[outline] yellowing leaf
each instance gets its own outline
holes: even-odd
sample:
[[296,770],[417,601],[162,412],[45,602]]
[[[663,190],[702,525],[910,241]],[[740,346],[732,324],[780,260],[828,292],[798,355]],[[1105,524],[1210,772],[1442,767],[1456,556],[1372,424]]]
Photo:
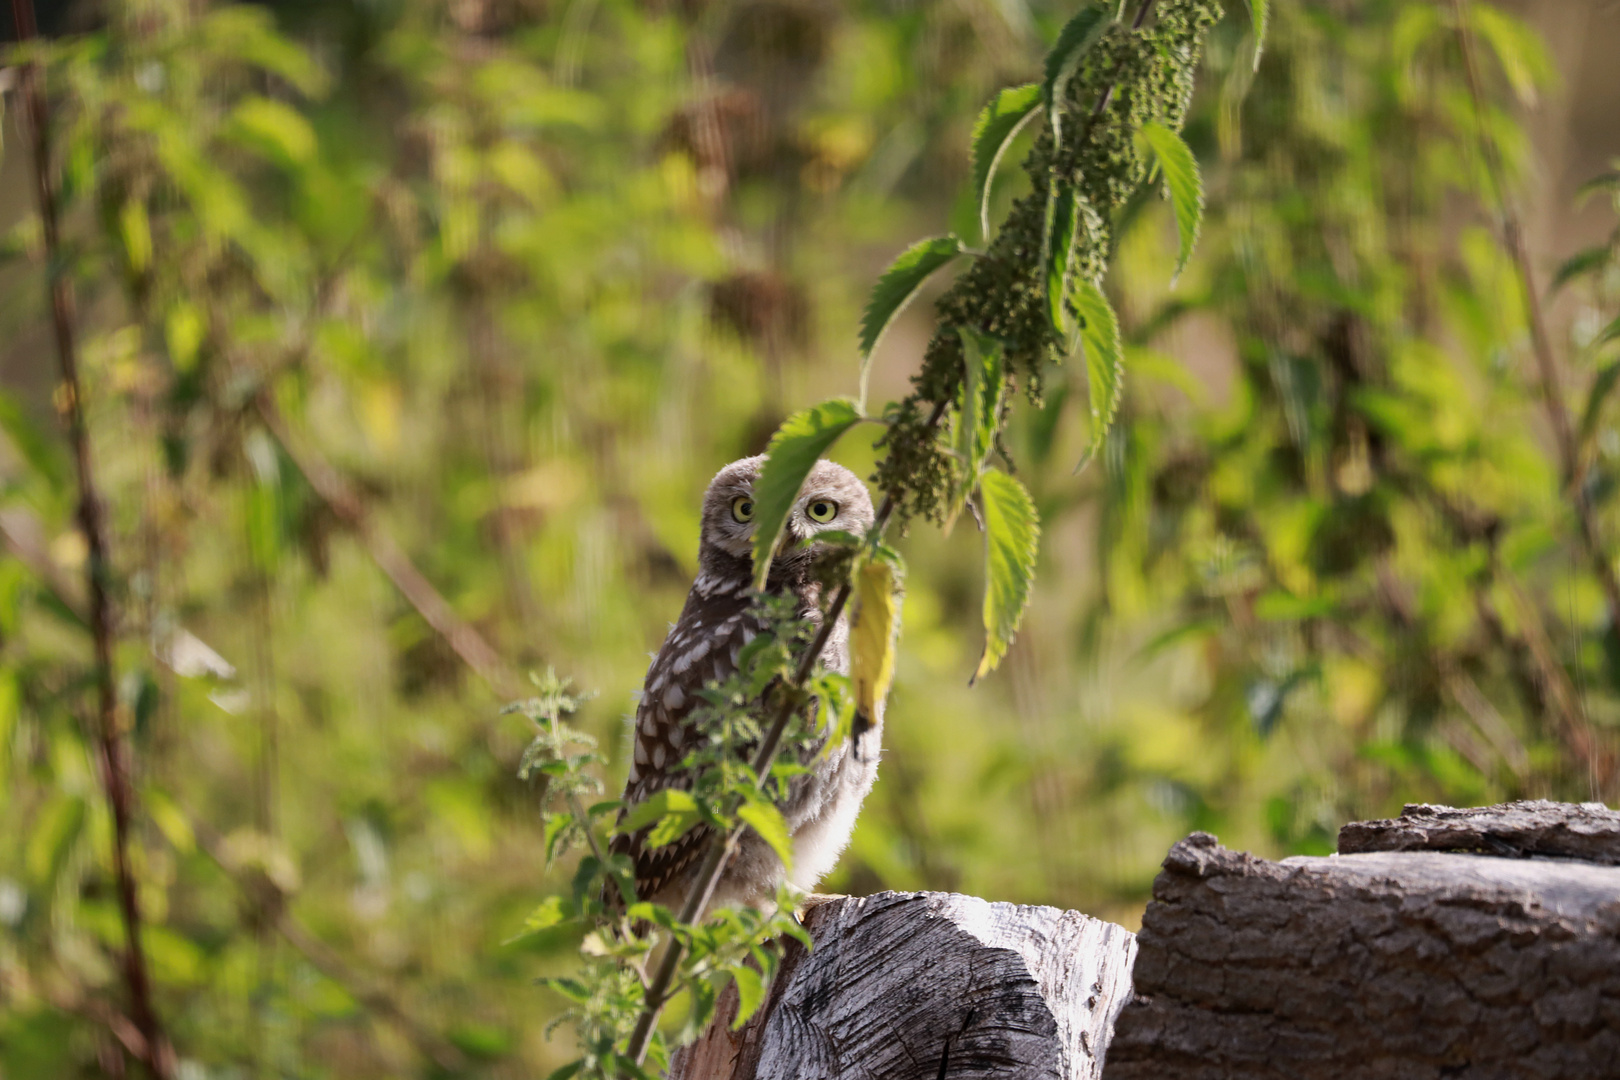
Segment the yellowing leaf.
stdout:
[[855,730],[860,733],[873,723],[891,685],[894,670],[895,646],[899,621],[899,595],[895,567],[886,560],[873,559],[860,566],[855,579],[855,599],[850,628],[851,674],[856,696]]
[[986,585],[983,613],[986,636],[984,650],[973,681],[994,669],[1005,655],[1029,600],[1038,550],[1039,524],[1034,502],[1019,481],[1005,473],[993,470],[986,472],[979,485],[987,542]]

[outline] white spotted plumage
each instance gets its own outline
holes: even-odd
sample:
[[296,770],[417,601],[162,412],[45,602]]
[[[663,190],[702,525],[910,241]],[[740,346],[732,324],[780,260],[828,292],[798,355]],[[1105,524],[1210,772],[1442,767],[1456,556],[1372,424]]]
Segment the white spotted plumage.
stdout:
[[[698,572],[681,614],[648,669],[632,730],[632,759],[620,816],[661,789],[689,787],[692,779],[682,767],[687,749],[696,739],[692,712],[701,701],[697,691],[730,677],[739,667],[742,647],[764,628],[751,610],[753,524],[735,511],[739,500],[750,499],[763,456],[734,461],[715,476],[704,496]],[[881,704],[859,746],[845,745],[806,755],[807,772],[792,779],[782,811],[794,843],[791,884],[807,892],[831,869],[850,836],[859,806],[875,780],[882,722]],[[805,481],[785,526],[790,540],[803,541],[826,529],[861,534],[873,523],[872,501],[863,484],[848,469],[820,460]],[[672,844],[652,848],[645,843],[646,831],[614,838],[613,851],[633,858],[638,896],[678,908],[684,900],[710,833],[701,825]],[[766,842],[749,831],[724,871],[712,903],[765,904],[788,875]],[[773,562],[767,589],[798,597],[800,617],[819,622],[818,587],[808,573],[816,549],[789,543]],[[828,670],[848,672],[847,630],[841,618],[819,659]],[[836,511],[828,518],[823,512],[812,520],[809,507],[830,502]]]

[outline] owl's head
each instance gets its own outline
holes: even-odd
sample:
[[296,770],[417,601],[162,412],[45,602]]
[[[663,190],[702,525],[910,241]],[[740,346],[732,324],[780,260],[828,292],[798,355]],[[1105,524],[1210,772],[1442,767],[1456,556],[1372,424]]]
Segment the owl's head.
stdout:
[[[874,523],[872,500],[864,484],[847,468],[826,460],[817,461],[802,487],[785,523],[783,553],[804,552],[796,544],[826,530],[839,530],[860,536]],[[755,523],[754,484],[765,461],[764,454],[738,460],[724,467],[712,480],[704,496],[700,561],[709,570],[726,556],[751,562]],[[778,554],[778,561],[792,554]]]

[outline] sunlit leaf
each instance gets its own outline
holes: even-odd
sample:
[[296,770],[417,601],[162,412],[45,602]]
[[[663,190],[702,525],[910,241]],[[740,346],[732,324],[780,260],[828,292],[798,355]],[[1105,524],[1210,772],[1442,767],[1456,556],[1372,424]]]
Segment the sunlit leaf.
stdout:
[[144,200],[131,198],[125,201],[119,212],[119,230],[127,262],[131,271],[137,275],[143,274],[151,262],[153,244],[148,216]]
[[884,333],[898,315],[909,303],[923,283],[935,272],[956,258],[963,250],[960,240],[954,234],[919,241],[897,257],[874,286],[862,316],[860,338],[862,362],[860,378],[860,406],[864,409],[868,376],[871,358]]
[[855,577],[855,594],[850,623],[850,667],[856,701],[855,731],[862,732],[873,722],[886,696],[893,678],[899,607],[898,581],[895,567],[886,560],[874,559],[862,563]]
[[1257,72],[1264,45],[1269,17],[1268,0],[1249,0],[1254,39],[1254,68]]
[[1179,239],[1178,259],[1172,285],[1185,268],[1197,243],[1204,209],[1204,187],[1196,159],[1179,134],[1162,124],[1151,121],[1141,127],[1140,134],[1151,149],[1160,166],[1171,201]]
[[302,165],[313,158],[317,145],[315,133],[306,118],[283,102],[260,97],[250,97],[239,103],[232,111],[227,130],[239,142],[259,151],[280,164],[290,166]]
[[1042,92],[1055,142],[1059,140],[1061,132],[1061,103],[1066,93],[1068,84],[1079,69],[1086,54],[1116,21],[1116,9],[1088,2],[1063,27],[1054,46],[1046,58]]
[[1616,360],[1602,368],[1593,382],[1582,417],[1580,431],[1580,441],[1585,444],[1596,431],[1605,403],[1620,378],[1620,360]]
[[622,834],[633,833],[649,825],[654,826],[647,836],[647,843],[652,847],[664,846],[677,840],[701,820],[701,815],[697,802],[691,794],[680,789],[664,788],[633,807],[620,824],[617,831]]
[[817,460],[846,431],[861,419],[854,404],[844,399],[833,399],[794,414],[774,434],[767,448],[767,458],[754,485],[755,529],[753,549],[755,588],[764,588],[774,553],[791,509],[806,478]]
[[1027,122],[1036,115],[1042,92],[1041,84],[1032,83],[1023,86],[1001,90],[979,114],[972,133],[973,190],[977,198],[982,232],[987,240],[990,235],[989,207],[994,176],[1007,149]]
[[768,843],[786,868],[792,866],[792,840],[782,815],[775,805],[762,801],[749,801],[739,808],[738,817],[747,824],[763,839]]
[[737,966],[731,971],[737,987],[739,1000],[736,1016],[731,1026],[733,1031],[740,1029],[758,1009],[764,1001],[766,988],[764,980],[759,972],[746,966]]
[[1537,98],[1537,88],[1550,82],[1556,70],[1539,36],[1526,25],[1489,3],[1477,3],[1469,6],[1473,28],[1490,46],[1516,96],[1526,105],[1535,105]]
[[1088,459],[1100,448],[1117,412],[1124,386],[1123,346],[1118,320],[1107,298],[1095,283],[1084,280],[1075,293],[1075,305],[1082,319],[1081,339],[1088,379],[1092,425]]
[[986,587],[983,610],[986,639],[980,662],[973,677],[975,681],[999,664],[1012,640],[1029,599],[1038,550],[1039,526],[1035,505],[1020,481],[1005,473],[991,469],[980,480],[980,498],[986,533]]

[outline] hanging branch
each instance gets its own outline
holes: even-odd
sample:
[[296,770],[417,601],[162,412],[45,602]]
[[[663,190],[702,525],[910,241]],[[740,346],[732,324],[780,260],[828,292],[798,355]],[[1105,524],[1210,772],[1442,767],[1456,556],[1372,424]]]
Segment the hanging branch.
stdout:
[[[157,1080],[167,1080],[173,1074],[174,1056],[152,999],[152,988],[142,940],[143,922],[130,854],[132,826],[138,810],[132,782],[129,749],[120,725],[113,669],[113,612],[109,591],[110,563],[100,499],[96,487],[76,351],[74,293],[60,239],[58,194],[50,168],[50,136],[40,63],[31,59],[23,66],[21,95],[31,136],[36,194],[41,218],[54,333],[61,381],[58,399],[72,449],[79,498],[77,514],[87,547],[86,565],[90,627],[94,644],[97,715],[94,737],[100,776],[112,815],[115,888],[125,939],[121,966],[129,998],[130,1017],[145,1049],[140,1059]],[[32,0],[10,0],[19,42],[38,39]]]
[[[909,397],[888,417],[887,456],[878,469],[884,497],[866,541],[876,546],[895,514],[944,516],[937,478],[955,473],[937,443],[936,432],[975,365],[963,352],[965,339],[993,348],[996,379],[1020,371],[1035,386],[1054,345],[1066,341],[1076,303],[1096,297],[1083,328],[1093,389],[1094,438],[1111,422],[1119,385],[1117,324],[1099,288],[1106,217],[1147,177],[1146,169],[1131,151],[1133,129],[1161,114],[1179,129],[1199,38],[1217,13],[1211,6],[1183,5],[1171,15],[1178,33],[1188,33],[1193,46],[1161,84],[1121,87],[1141,30],[1156,2],[1143,0],[1125,35],[1111,39],[1119,51],[1111,63],[1100,59],[1089,76],[1096,96],[1077,135],[1064,136],[1056,123],[1082,89],[1079,57],[1113,25],[1109,9],[1087,4],[1065,29],[1047,67],[1046,101],[1053,121],[1026,161],[1036,191],[1018,202],[989,246],[936,305],[939,323]],[[788,724],[810,700],[807,684],[854,587],[847,579],[835,593],[816,634],[775,696],[771,722],[750,762],[756,787],[766,784]],[[638,1066],[644,1062],[659,1014],[671,993],[683,954],[680,941],[671,939],[649,984],[625,1053]],[[746,825],[739,824],[712,839],[678,919],[688,925],[700,922]],[[880,284],[911,293],[935,266],[966,250],[952,237],[923,242],[906,253]],[[878,316],[868,307],[864,353],[903,300],[891,295]],[[963,497],[978,483],[984,460],[977,453],[965,489],[958,483],[951,489]],[[978,410],[977,392],[963,390],[963,410]],[[1073,206],[1066,235],[1052,224]],[[1116,122],[1103,123],[1104,113],[1118,101]],[[1034,94],[1026,89],[1025,111],[1036,107]],[[987,650],[981,673],[998,658]],[[1083,216],[1088,234],[1082,238],[1077,221]],[[731,796],[726,810],[734,811],[740,796]],[[755,564],[763,555],[756,536]],[[937,247],[940,261],[926,258]],[[1000,367],[1003,345],[1008,367]],[[1108,384],[1099,394],[1098,377]]]
[[463,620],[390,535],[376,525],[361,498],[343,476],[316,451],[296,439],[268,393],[260,393],[255,404],[261,419],[326,505],[359,536],[368,553],[434,631],[440,634],[458,656],[499,695],[508,698],[519,696],[522,689],[497,652],[471,624]]
[[1480,151],[1497,205],[1503,241],[1515,265],[1525,300],[1541,398],[1554,435],[1562,481],[1573,504],[1581,545],[1605,596],[1611,634],[1620,637],[1620,578],[1599,539],[1594,513],[1589,499],[1570,415],[1562,394],[1558,368],[1520,216],[1505,179],[1505,172],[1497,147],[1488,134],[1483,121],[1484,105],[1473,38],[1468,19],[1467,0],[1451,0],[1456,32],[1463,61]]

